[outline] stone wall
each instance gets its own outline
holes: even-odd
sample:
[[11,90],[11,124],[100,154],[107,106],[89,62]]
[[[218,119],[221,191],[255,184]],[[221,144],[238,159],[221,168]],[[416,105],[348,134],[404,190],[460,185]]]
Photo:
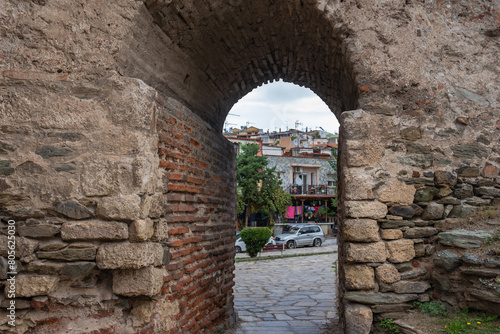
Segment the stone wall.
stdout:
[[[234,157],[231,147],[219,133],[229,109],[241,97],[263,83],[280,79],[309,87],[325,101],[341,123],[340,207],[341,211],[339,266],[341,314],[348,333],[369,333],[374,315],[391,315],[434,292],[454,306],[469,305],[499,309],[488,282],[496,270],[496,257],[462,251],[448,232],[469,228],[481,206],[498,205],[500,123],[498,105],[498,11],[490,1],[388,1],[384,0],[230,1],[75,1],[71,0],[29,1],[8,0],[0,7],[0,117],[0,214],[2,221],[0,260],[4,296],[9,294],[6,272],[8,220],[16,220],[17,255],[17,328],[8,327],[5,309],[0,312],[1,331],[43,333],[191,333],[224,325],[233,317],[231,296],[234,237]],[[480,239],[496,233],[490,225],[478,225]],[[460,285],[472,288],[463,300],[453,296]]]
[[[436,161],[435,153],[442,151],[437,145],[424,147],[421,128],[401,125],[400,121],[387,116],[371,115],[361,110],[342,113],[342,178],[344,185],[341,231],[342,287],[347,333],[369,333],[373,319],[403,317],[406,311],[412,308],[414,301],[427,302],[431,297],[443,301],[450,309],[468,306],[489,313],[498,313],[499,307],[498,291],[494,283],[500,272],[498,237],[500,233],[500,180],[498,167],[494,165],[494,146],[480,145],[486,154],[482,161],[455,158],[463,156],[457,152],[449,156],[455,163]],[[376,141],[359,145],[362,124],[380,124],[374,131],[386,134],[391,131],[396,134],[394,139],[381,145]],[[447,142],[448,149],[467,146]],[[414,147],[420,147],[420,154],[408,155]],[[365,138],[376,138],[378,134],[367,132]]]
[[[114,84],[120,84],[124,91],[142,93],[137,95],[120,97],[123,101],[121,126],[111,120],[113,109],[102,108],[107,103],[80,102],[76,116],[87,114],[88,124],[64,124],[64,129],[49,127],[33,131],[32,136],[24,137],[25,127],[16,127],[15,117],[2,129],[13,134],[8,140],[2,142],[7,158],[4,162],[1,197],[4,234],[0,236],[1,278],[6,283],[7,273],[7,220],[15,220],[17,269],[15,288],[17,315],[15,328],[7,326],[7,312],[2,310],[1,331],[23,333],[31,328],[36,333],[76,332],[71,328],[82,328],[81,333],[134,333],[144,329],[153,332],[189,332],[227,322],[232,316],[232,300],[231,293],[234,264],[234,202],[230,201],[234,192],[235,159],[230,144],[218,133],[174,99],[163,98],[134,79],[123,80],[117,77],[105,82],[111,90]],[[3,308],[9,305],[7,287],[1,297]],[[58,101],[76,99],[59,95]],[[46,117],[57,117],[57,108]],[[32,96],[34,102],[40,97]]]

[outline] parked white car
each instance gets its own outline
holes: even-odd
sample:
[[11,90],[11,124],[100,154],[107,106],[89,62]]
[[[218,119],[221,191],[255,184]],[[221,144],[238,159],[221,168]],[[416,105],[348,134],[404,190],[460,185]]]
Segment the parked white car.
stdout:
[[[238,237],[235,243],[235,244],[236,253],[246,252],[246,246],[244,242],[241,238],[242,237]],[[270,238],[267,244],[271,244],[275,245],[276,243],[273,237],[270,237]]]

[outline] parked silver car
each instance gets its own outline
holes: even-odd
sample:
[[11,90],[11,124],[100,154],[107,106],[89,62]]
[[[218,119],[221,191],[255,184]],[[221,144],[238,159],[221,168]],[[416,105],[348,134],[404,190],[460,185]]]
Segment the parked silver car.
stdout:
[[276,244],[286,244],[287,248],[294,248],[304,246],[313,246],[318,247],[322,245],[326,238],[320,226],[319,225],[303,224],[296,224],[291,227],[288,231],[275,237]]

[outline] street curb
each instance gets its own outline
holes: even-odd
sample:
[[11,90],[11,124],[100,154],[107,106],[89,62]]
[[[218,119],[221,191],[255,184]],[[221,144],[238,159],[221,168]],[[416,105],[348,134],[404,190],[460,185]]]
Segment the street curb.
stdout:
[[240,262],[255,261],[266,260],[279,259],[297,257],[313,256],[318,255],[331,254],[335,254],[339,252],[337,251],[327,251],[329,252],[308,253],[303,253],[283,255],[265,256],[266,257],[259,256],[252,258],[235,258],[235,262]]

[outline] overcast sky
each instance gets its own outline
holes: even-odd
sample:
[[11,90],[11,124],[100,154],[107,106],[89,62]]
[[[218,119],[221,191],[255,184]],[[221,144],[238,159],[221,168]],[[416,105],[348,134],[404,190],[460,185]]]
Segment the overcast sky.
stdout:
[[[325,103],[314,93],[310,89],[289,83],[281,81],[264,85],[255,89],[240,100],[234,105],[226,119],[228,123],[227,128],[234,127],[239,128],[249,122],[249,126],[254,126],[265,131],[278,131],[280,127],[282,131],[294,128],[297,120],[302,124],[297,127],[302,130],[308,127],[309,130],[322,128],[326,131],[334,133],[338,133],[339,124],[336,118],[331,112]],[[240,115],[239,117],[230,114]]]

